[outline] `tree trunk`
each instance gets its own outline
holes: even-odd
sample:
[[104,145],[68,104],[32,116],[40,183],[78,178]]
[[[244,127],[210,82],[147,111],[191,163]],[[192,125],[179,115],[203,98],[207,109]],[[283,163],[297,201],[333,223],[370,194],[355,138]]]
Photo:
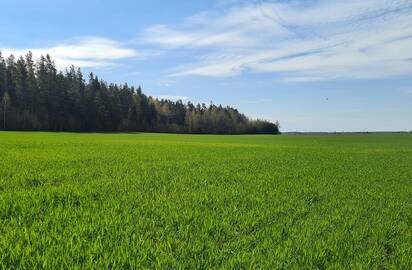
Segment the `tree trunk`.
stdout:
[[3,128],[5,131],[6,127],[6,106],[4,106],[3,111]]

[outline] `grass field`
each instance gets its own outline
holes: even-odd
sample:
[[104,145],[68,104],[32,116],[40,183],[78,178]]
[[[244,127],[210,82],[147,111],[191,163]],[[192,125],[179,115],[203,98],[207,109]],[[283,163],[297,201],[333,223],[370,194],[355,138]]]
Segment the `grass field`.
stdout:
[[0,268],[52,269],[69,268],[168,268],[207,269],[211,268],[320,269],[412,269],[412,134],[327,135],[313,136],[223,136],[144,134],[88,134],[0,132]]

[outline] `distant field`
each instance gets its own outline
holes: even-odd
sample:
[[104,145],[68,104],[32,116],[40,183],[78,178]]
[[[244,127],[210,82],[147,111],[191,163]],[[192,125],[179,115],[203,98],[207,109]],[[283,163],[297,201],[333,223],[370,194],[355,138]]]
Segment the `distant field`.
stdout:
[[146,134],[88,134],[0,132],[0,268],[11,269],[20,267],[27,269],[44,268],[55,269],[76,267],[80,268],[123,269],[127,268],[206,269],[212,268],[319,269],[327,268],[364,269],[412,269],[412,134],[327,135],[311,136],[228,136]]

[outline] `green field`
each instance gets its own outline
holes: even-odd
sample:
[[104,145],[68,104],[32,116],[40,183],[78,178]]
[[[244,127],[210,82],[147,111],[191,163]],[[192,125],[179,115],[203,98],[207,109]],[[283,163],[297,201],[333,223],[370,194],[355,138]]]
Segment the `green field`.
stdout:
[[412,269],[412,134],[242,136],[175,135],[155,134],[89,134],[0,132],[0,269],[71,268],[125,269],[129,268],[204,269],[216,268],[255,269]]

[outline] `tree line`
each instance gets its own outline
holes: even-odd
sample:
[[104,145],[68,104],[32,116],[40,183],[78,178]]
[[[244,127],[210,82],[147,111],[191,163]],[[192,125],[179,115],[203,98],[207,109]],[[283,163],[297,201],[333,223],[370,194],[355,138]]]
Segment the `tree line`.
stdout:
[[184,103],[180,100],[176,101],[154,98],[143,94],[141,88],[126,85],[110,84],[91,73],[86,82],[80,69],[72,66],[63,71],[58,71],[54,62],[49,55],[41,56],[39,60],[35,61],[31,52],[17,59],[12,55],[4,59],[0,51],[0,85],[1,111],[0,130],[11,130],[75,131],[88,132],[96,131],[117,132],[142,131],[159,132],[192,133],[236,134],[279,134],[279,124],[261,120],[251,120],[236,109],[228,106]]

